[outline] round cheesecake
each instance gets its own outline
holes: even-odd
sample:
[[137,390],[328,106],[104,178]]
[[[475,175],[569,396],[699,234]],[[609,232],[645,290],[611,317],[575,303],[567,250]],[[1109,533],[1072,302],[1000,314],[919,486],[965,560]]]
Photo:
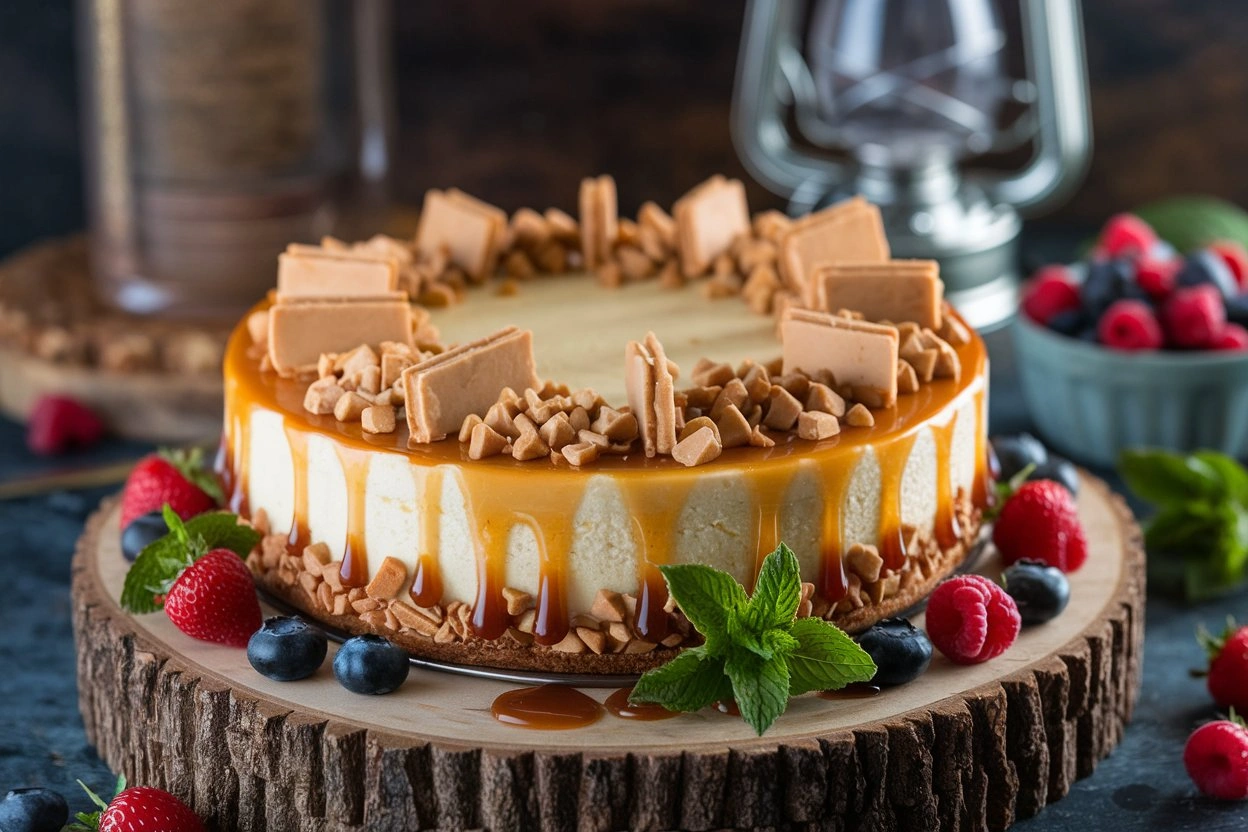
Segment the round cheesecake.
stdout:
[[[545,459],[525,463],[504,454],[476,460],[456,438],[414,444],[405,424],[386,434],[365,433],[360,424],[304,410],[308,382],[262,369],[245,323],[232,335],[224,365],[226,392],[223,473],[233,508],[268,533],[250,563],[262,585],[313,618],[352,632],[379,632],[418,655],[456,663],[586,673],[634,673],[659,664],[700,638],[666,594],[657,565],[699,562],[729,572],[749,590],[763,558],[783,540],[801,562],[808,611],[853,632],[915,604],[962,561],[977,536],[987,491],[986,448],[987,361],[983,343],[974,333],[955,349],[961,369],[956,378],[936,379],[872,412],[874,423],[815,441],[779,433],[773,447],[733,447],[707,463],[688,468],[669,456],[605,455],[582,468]],[[624,343],[652,330],[675,367],[691,369],[698,360],[765,363],[781,355],[774,321],[730,300],[708,301],[694,284],[672,289],[652,280],[604,290],[583,274],[526,281],[515,294],[470,289],[466,302],[430,313],[446,344],[467,342],[512,324],[532,332],[538,374],[572,388],[591,388],[609,403],[625,402]]]

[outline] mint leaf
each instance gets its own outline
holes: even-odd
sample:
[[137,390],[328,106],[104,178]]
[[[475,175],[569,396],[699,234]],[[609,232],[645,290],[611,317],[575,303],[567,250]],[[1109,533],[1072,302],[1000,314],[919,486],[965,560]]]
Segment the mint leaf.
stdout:
[[797,646],[797,641],[788,633],[786,627],[794,621],[791,614],[785,624],[761,630],[755,626],[748,608],[729,614],[727,632],[729,642],[734,646],[746,649],[764,659],[770,659],[777,655],[788,653]]
[[743,719],[761,736],[787,708],[789,697],[790,674],[783,658],[764,659],[749,651],[738,650],[730,654],[725,664],[725,670],[731,682],[734,697]]
[[226,548],[244,558],[259,543],[261,535],[253,529],[239,524],[239,518],[235,514],[215,512],[199,515],[183,523],[166,504],[164,513],[171,532],[150,544],[141,551],[127,573],[120,600],[122,608],[137,615],[161,609],[154,597],[199,556],[213,549]]
[[783,542],[764,559],[754,590],[747,607],[747,619],[756,632],[788,624],[793,621],[801,599],[800,565],[794,552]]
[[694,564],[660,565],[660,570],[667,582],[669,591],[682,611],[696,629],[706,637],[713,651],[719,639],[726,636],[729,613],[738,610],[746,604],[747,600],[744,588],[734,579],[726,573],[707,566]]
[[1199,451],[1192,454],[1193,458],[1203,464],[1206,468],[1220,479],[1227,498],[1248,507],[1248,470],[1232,458],[1222,453],[1211,451]]
[[877,669],[869,654],[835,625],[817,618],[804,618],[794,622],[789,634],[798,641],[799,646],[786,657],[790,676],[790,695],[799,695],[810,691],[835,690],[852,683],[871,681]]
[[1119,472],[1131,490],[1142,499],[1160,506],[1164,506],[1196,500],[1217,501],[1227,497],[1226,483],[1218,470],[1199,458],[1161,450],[1127,450],[1120,455],[1118,468]]
[[631,703],[654,703],[674,711],[695,711],[721,700],[731,699],[733,693],[731,685],[725,674],[723,658],[710,656],[704,646],[685,650],[664,665],[646,672],[638,681],[629,697]]

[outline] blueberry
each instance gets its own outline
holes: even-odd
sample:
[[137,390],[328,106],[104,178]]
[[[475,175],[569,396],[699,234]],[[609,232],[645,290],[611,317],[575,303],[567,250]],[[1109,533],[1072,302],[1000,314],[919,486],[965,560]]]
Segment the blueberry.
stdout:
[[1081,291],[1082,306],[1086,318],[1093,322],[1097,321],[1114,301],[1126,298],[1148,300],[1148,294],[1135,283],[1135,267],[1129,260],[1119,259],[1090,263]]
[[1061,614],[1070,600],[1070,587],[1068,579],[1062,571],[1041,561],[1024,559],[1007,568],[1003,574],[1006,592],[1015,600],[1024,625],[1040,624],[1051,620]]
[[1028,480],[1049,480],[1056,481],[1064,487],[1073,495],[1078,495],[1078,476],[1077,469],[1068,459],[1055,455],[1051,455],[1044,463],[1038,465],[1028,478]]
[[1187,287],[1210,283],[1216,286],[1224,298],[1232,298],[1238,294],[1238,283],[1226,262],[1215,252],[1208,250],[1202,250],[1189,256],[1176,276],[1176,286]]
[[1081,309],[1068,309],[1053,315],[1048,322],[1048,329],[1063,335],[1074,337],[1085,327],[1087,320],[1084,313]]
[[881,686],[894,686],[907,683],[921,675],[929,666],[933,653],[932,645],[925,632],[916,628],[907,619],[893,618],[880,621],[858,637],[858,643],[872,658],[878,669],[871,683]]
[[1231,322],[1236,323],[1242,326],[1248,327],[1248,294],[1241,294],[1233,297],[1225,298],[1225,304],[1227,317]]
[[122,532],[121,543],[123,555],[129,561],[134,561],[143,548],[168,534],[169,530],[161,511],[154,511],[135,518]]
[[1028,432],[1012,436],[997,436],[990,439],[992,447],[998,459],[1000,467],[1000,480],[1010,480],[1028,465],[1042,466],[1050,458],[1044,445]]
[[252,635],[248,643],[247,654],[249,662],[258,673],[277,681],[292,681],[306,678],[314,674],[323,662],[327,653],[327,638],[323,631],[296,617],[276,616],[267,619],[259,630]]
[[334,674],[342,686],[355,693],[362,694],[387,694],[399,688],[407,678],[410,665],[407,652],[378,635],[366,634],[351,638],[341,645],[333,662]]
[[67,823],[69,814],[67,803],[64,797],[51,789],[34,787],[10,790],[0,805],[0,829],[4,832],[58,832]]

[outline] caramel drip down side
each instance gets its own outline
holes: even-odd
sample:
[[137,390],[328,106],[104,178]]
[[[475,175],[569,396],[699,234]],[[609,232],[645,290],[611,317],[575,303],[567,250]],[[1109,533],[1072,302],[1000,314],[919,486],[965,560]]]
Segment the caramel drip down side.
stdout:
[[291,451],[293,478],[293,508],[287,545],[298,555],[310,542],[309,520],[308,469],[308,436],[297,426],[293,426],[287,421],[283,426]]
[[902,532],[901,505],[901,494],[904,472],[917,435],[912,432],[876,449],[880,472],[880,486],[879,505],[880,509],[879,550],[886,569],[899,570],[904,566],[907,554]]
[[842,532],[842,511],[853,472],[861,458],[861,454],[845,454],[828,457],[819,464],[822,507],[820,543],[822,555],[821,570],[816,588],[826,600],[834,603],[842,599],[848,590],[848,581],[843,562],[845,543]]
[[936,514],[934,524],[934,535],[941,548],[949,549],[961,540],[962,533],[956,514],[952,481],[952,450],[958,414],[955,410],[947,424],[939,427],[932,427],[932,433],[935,441],[936,461]]
[[370,577],[366,539],[366,494],[369,457],[361,451],[345,448],[339,444],[337,451],[346,480],[348,523],[340,576],[343,586],[360,587],[367,585]]
[[755,501],[754,533],[756,558],[753,573],[747,579],[747,586],[756,581],[764,559],[773,552],[782,540],[783,513],[788,493],[798,469],[797,465],[781,464],[766,468],[761,468],[753,472],[750,478]]
[[539,644],[556,645],[568,634],[568,622],[565,589],[575,516],[586,480],[582,477],[549,479],[522,490],[515,489],[506,471],[463,470],[463,486],[470,517],[470,528],[478,530],[474,542],[476,553],[477,591],[470,624],[474,634],[483,639],[494,639],[503,635],[510,623],[502,591],[505,585],[509,544],[512,531],[518,526],[528,527],[534,535],[539,555],[533,636]]
[[974,506],[981,509],[987,508],[991,498],[990,474],[988,468],[987,429],[987,392],[985,387],[981,387],[974,395],[977,422],[975,434],[975,471],[973,480],[972,499]]
[[443,471],[437,467],[425,469],[414,465],[413,471],[419,503],[419,539],[414,576],[409,592],[411,599],[417,606],[431,607],[441,602],[443,594],[443,584],[438,563],[438,554],[440,550],[441,502],[443,482]]
[[657,566],[673,562],[673,549],[679,518],[697,478],[689,476],[669,479],[659,483],[644,476],[633,476],[619,479],[633,524],[635,541],[640,555],[639,591],[633,625],[641,637],[652,642],[659,642],[667,635],[668,615],[664,608],[668,599],[666,583]]

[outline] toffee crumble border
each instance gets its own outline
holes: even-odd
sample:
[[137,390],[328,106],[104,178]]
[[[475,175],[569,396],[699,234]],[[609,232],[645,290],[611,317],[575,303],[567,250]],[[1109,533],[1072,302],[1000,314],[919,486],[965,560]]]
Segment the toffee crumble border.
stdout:
[[996,680],[920,709],[818,736],[713,743],[674,750],[636,752],[467,746],[414,734],[402,735],[269,701],[153,643],[104,591],[93,563],[113,497],[89,519],[72,564],[72,595],[81,709],[88,737],[108,764],[136,780],[174,792],[217,829],[418,829],[473,827],[608,830],[619,828],[839,828],[846,823],[892,828],[1003,829],[1060,798],[1114,748],[1132,714],[1141,683],[1145,577],[1142,535],[1123,499],[1085,472],[1082,486],[1097,493],[1122,541],[1122,569],[1110,600],[1096,618],[1061,648]]

